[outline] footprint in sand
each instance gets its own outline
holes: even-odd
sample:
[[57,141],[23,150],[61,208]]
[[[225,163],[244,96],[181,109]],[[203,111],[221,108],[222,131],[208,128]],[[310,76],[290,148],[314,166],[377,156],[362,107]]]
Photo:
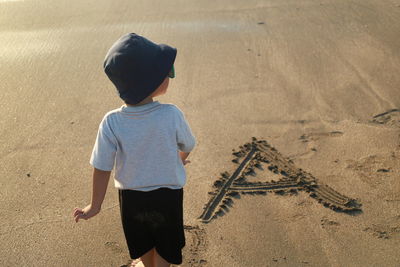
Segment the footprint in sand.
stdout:
[[329,132],[319,132],[314,133],[304,134],[298,138],[304,142],[316,141],[322,138],[331,137],[339,137],[343,135],[344,133],[340,131],[333,131]]
[[335,228],[338,226],[340,226],[340,223],[332,220],[330,220],[326,217],[324,216],[321,220],[321,227],[324,229],[332,229],[336,230]]
[[113,251],[113,252],[118,253],[122,253],[124,252],[121,248],[119,244],[116,242],[111,241],[107,241],[106,243],[105,241],[105,246]]
[[397,192],[390,194],[386,196],[384,200],[387,202],[392,203],[400,203],[400,192]]
[[371,186],[375,188],[379,186],[385,185],[390,182],[390,177],[397,171],[400,161],[397,155],[393,156],[387,155],[377,155],[373,154],[358,160],[346,160],[347,165],[346,168],[355,171],[361,180]]
[[184,257],[182,266],[199,267],[205,266],[208,262],[202,257],[206,250],[207,246],[206,233],[204,229],[199,227],[200,226],[196,226],[184,225],[186,240],[186,245],[183,250]]
[[315,142],[320,140],[322,138],[335,137],[339,137],[343,135],[344,133],[340,131],[333,131],[329,132],[316,132],[312,133],[304,134],[299,137],[299,140],[304,143],[307,143],[307,147],[310,149],[305,152],[299,153],[298,154],[290,155],[291,160],[292,159],[299,158],[308,158],[314,155],[314,152],[317,152],[318,150],[315,145]]
[[364,231],[371,234],[372,236],[383,239],[391,239],[393,238],[400,239],[400,215],[399,215],[386,219],[380,223],[376,223],[369,226],[363,229],[363,231]]

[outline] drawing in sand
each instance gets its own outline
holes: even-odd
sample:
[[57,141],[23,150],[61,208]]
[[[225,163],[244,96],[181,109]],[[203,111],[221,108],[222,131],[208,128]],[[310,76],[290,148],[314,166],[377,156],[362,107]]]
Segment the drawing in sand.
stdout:
[[[336,211],[351,212],[361,211],[361,204],[356,200],[343,195],[333,189],[327,185],[321,183],[311,174],[295,166],[292,160],[287,159],[281,155],[278,151],[264,140],[258,140],[253,136],[252,142],[240,147],[240,151],[232,153],[236,157],[231,161],[240,165],[231,176],[226,172],[221,174],[221,178],[213,184],[217,191],[209,193],[213,196],[206,205],[203,212],[200,217],[202,222],[207,223],[218,216],[223,215],[233,204],[233,198],[239,198],[239,193],[246,194],[266,194],[267,191],[272,191],[278,194],[294,194],[298,191],[304,190],[313,198],[323,205]],[[264,170],[263,163],[268,165],[268,170],[281,176],[277,182],[273,180],[265,182],[248,182],[246,178],[248,175],[256,176],[256,170]]]

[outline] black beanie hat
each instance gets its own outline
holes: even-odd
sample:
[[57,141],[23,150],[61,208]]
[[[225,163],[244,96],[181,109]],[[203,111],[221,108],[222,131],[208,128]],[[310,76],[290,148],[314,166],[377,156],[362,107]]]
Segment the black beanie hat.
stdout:
[[115,42],[106,55],[104,63],[104,71],[115,86],[121,98],[128,104],[136,104],[142,101],[157,89],[168,75],[171,70],[176,57],[177,49],[164,44],[156,44],[145,38],[134,33],[130,33],[123,36]]

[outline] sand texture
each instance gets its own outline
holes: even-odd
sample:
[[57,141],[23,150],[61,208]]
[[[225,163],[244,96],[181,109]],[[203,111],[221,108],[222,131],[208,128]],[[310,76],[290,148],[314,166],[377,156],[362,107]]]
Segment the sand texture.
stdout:
[[167,94],[158,98],[159,102],[176,104],[183,110],[197,139],[197,145],[186,168],[188,176],[184,200],[186,241],[183,266],[195,267],[244,266],[400,266],[400,0],[264,0],[178,1],[144,0],[98,1],[0,0],[0,112],[0,266],[125,266],[129,258],[120,220],[117,191],[111,181],[100,215],[76,225],[72,217],[73,207],[83,207],[90,202],[92,181],[89,160],[100,120],[106,112],[122,105],[111,83],[103,73],[102,64],[107,50],[117,38],[128,32],[135,32],[156,41],[177,47],[176,79],[171,80]]

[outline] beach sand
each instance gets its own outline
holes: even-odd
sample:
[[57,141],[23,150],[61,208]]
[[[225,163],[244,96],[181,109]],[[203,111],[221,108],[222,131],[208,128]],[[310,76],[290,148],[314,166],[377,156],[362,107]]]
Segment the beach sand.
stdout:
[[[184,266],[399,266],[400,262],[400,69],[400,0],[361,0],[203,1],[70,1],[4,1],[0,2],[0,90],[1,94],[0,145],[0,266],[124,266],[129,258],[120,220],[117,192],[111,179],[101,213],[90,220],[75,223],[72,217],[73,208],[89,204],[91,193],[91,169],[89,159],[100,121],[106,112],[123,105],[102,69],[104,56],[114,41],[126,32],[135,32],[155,41],[177,47],[176,78],[170,82],[168,93],[157,100],[178,105],[184,112],[197,139],[197,146],[190,157],[184,203],[187,246],[184,250]],[[226,212],[204,224],[199,218],[216,191],[213,185],[225,171],[229,179],[241,165],[233,162],[232,150],[252,141],[252,137],[267,141],[284,160],[283,166],[289,162],[309,175],[320,185],[326,185],[362,206],[358,212],[342,212],[326,207],[305,190],[281,194],[266,190],[255,194],[238,194]],[[249,184],[282,179],[282,175],[273,173],[266,162],[252,174],[244,177]],[[232,191],[234,180],[225,188]]]

